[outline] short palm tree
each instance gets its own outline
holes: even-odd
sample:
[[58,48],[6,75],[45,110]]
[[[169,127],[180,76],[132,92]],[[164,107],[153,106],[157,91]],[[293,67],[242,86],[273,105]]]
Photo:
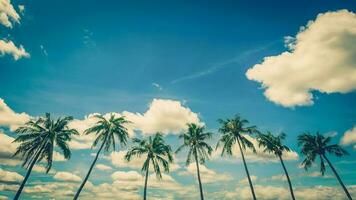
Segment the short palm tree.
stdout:
[[58,146],[61,151],[63,152],[64,158],[69,159],[71,155],[71,152],[68,146],[67,142],[71,140],[71,136],[79,133],[74,129],[69,129],[67,125],[74,118],[69,116],[67,117],[59,118],[56,120],[51,119],[50,113],[46,113],[44,117],[33,119],[28,122],[23,126],[20,127],[15,131],[18,135],[14,142],[20,143],[14,155],[15,156],[20,155],[24,160],[22,166],[27,168],[27,172],[25,177],[20,186],[13,200],[19,199],[22,191],[28,179],[35,164],[40,162],[45,158],[47,163],[46,169],[46,173],[48,173],[52,166],[53,158],[53,154],[55,146]]
[[197,174],[200,192],[200,194],[201,200],[204,200],[203,190],[200,175],[199,163],[204,164],[206,159],[208,159],[211,154],[213,149],[212,148],[206,141],[207,139],[211,139],[212,135],[212,133],[206,132],[204,132],[205,127],[201,126],[191,123],[192,124],[188,124],[188,131],[185,133],[179,136],[179,138],[183,139],[183,143],[176,151],[176,153],[180,152],[185,147],[189,149],[188,152],[186,163],[188,166],[191,162],[193,156],[196,164],[196,166]]
[[89,134],[96,133],[96,138],[93,143],[92,147],[97,146],[101,141],[101,144],[93,162],[90,167],[88,172],[80,186],[74,198],[74,200],[78,199],[79,195],[88,179],[101,151],[102,151],[103,147],[105,151],[109,151],[111,149],[115,151],[116,139],[124,147],[127,143],[128,135],[127,128],[123,126],[129,122],[123,117],[117,117],[112,113],[108,119],[101,115],[97,115],[95,116],[98,120],[96,124],[92,127],[85,130],[84,134]]
[[151,164],[158,179],[162,178],[161,170],[161,166],[163,166],[165,172],[169,173],[169,163],[172,163],[173,161],[172,151],[170,145],[166,144],[161,133],[156,133],[153,137],[151,136],[146,139],[142,139],[134,138],[133,140],[134,146],[129,150],[125,156],[126,161],[130,161],[134,155],[135,156],[139,157],[143,155],[146,156],[142,169],[141,169],[144,174],[145,172],[144,192],[143,199],[146,200],[147,188],[148,177],[150,165]]
[[286,135],[285,133],[282,133],[276,136],[269,132],[266,133],[268,134],[261,134],[263,133],[258,134],[257,138],[259,145],[259,147],[264,147],[264,152],[272,153],[279,158],[280,161],[286,175],[292,199],[295,200],[294,194],[292,186],[288,172],[284,164],[282,157],[284,152],[286,151],[290,151],[289,147],[283,144],[283,140],[285,139]]
[[237,115],[232,119],[222,120],[223,119],[218,120],[221,125],[218,131],[222,134],[217,144],[216,149],[221,145],[223,145],[222,151],[221,155],[223,156],[227,153],[229,155],[233,155],[233,146],[237,143],[240,151],[244,166],[247,176],[252,195],[254,200],[256,200],[256,198],[253,186],[248,169],[245,159],[243,150],[246,150],[246,147],[252,149],[253,152],[256,152],[255,148],[253,144],[245,135],[250,135],[258,133],[256,126],[246,126],[249,122],[245,119],[244,119]]
[[301,146],[301,152],[305,157],[302,163],[306,171],[315,161],[316,157],[320,157],[320,171],[323,176],[325,172],[325,165],[324,161],[325,159],[332,170],[347,196],[350,200],[352,199],[350,194],[330,161],[326,155],[328,153],[340,157],[347,155],[349,153],[340,146],[336,144],[330,144],[332,137],[326,137],[322,135],[317,132],[315,135],[307,132],[302,134],[298,136],[298,145]]

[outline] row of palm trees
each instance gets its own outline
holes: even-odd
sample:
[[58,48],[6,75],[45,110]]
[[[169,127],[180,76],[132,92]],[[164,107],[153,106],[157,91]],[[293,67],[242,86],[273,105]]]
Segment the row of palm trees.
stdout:
[[[48,173],[52,167],[54,147],[58,146],[66,159],[70,159],[71,152],[67,143],[71,140],[72,136],[79,134],[77,130],[68,128],[68,123],[74,118],[70,117],[59,118],[54,121],[48,113],[43,117],[33,119],[15,131],[18,135],[14,142],[20,143],[14,156],[19,156],[24,159],[23,166],[27,168],[27,173],[18,190],[13,199],[18,200],[35,164],[41,162],[44,158],[47,162],[46,171]],[[291,150],[282,143],[286,136],[284,133],[276,136],[269,132],[264,134],[257,130],[257,126],[248,126],[248,121],[236,115],[235,117],[225,120],[219,120],[220,126],[219,131],[221,134],[215,149],[222,147],[221,156],[229,155],[233,155],[235,146],[237,143],[251,191],[252,198],[257,200],[244,153],[245,149],[250,149],[256,153],[256,149],[249,136],[254,136],[258,142],[258,146],[263,148],[263,151],[274,154],[280,161],[287,179],[292,199],[295,199],[292,184],[287,170],[283,160],[283,153]],[[145,157],[144,162],[141,170],[145,175],[143,199],[146,200],[147,192],[148,173],[152,168],[158,179],[162,178],[162,167],[164,172],[168,173],[170,164],[173,163],[173,152],[171,147],[165,142],[162,134],[158,133],[143,139],[135,138],[132,141],[133,145],[127,152],[125,159],[130,162],[133,157]],[[95,157],[86,175],[73,199],[78,199],[80,194],[86,183],[102,151],[106,151],[115,150],[117,141],[122,148],[128,143],[129,135],[125,127],[129,122],[123,117],[116,117],[113,113],[108,119],[100,115],[96,116],[98,120],[94,126],[85,130],[84,134],[96,134],[92,147],[100,145]],[[341,157],[348,154],[343,148],[336,144],[330,144],[332,138],[319,134],[304,133],[298,136],[298,144],[301,148],[301,152],[305,157],[301,163],[307,171],[319,156],[320,160],[321,173],[325,174],[325,161],[327,162],[344,190],[347,197],[351,200],[352,198],[335,169],[326,155],[331,154]],[[204,200],[203,188],[201,178],[199,165],[204,163],[210,156],[214,149],[206,142],[212,138],[213,134],[204,130],[204,126],[200,126],[196,124],[188,124],[188,130],[178,137],[184,141],[174,153],[178,153],[187,148],[187,154],[186,165],[195,162],[201,200]]]

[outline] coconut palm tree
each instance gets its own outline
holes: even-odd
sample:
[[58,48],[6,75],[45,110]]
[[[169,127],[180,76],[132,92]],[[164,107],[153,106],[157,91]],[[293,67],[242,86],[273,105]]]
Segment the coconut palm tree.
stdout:
[[176,150],[176,153],[180,152],[183,148],[189,148],[186,163],[188,166],[191,162],[193,156],[195,161],[200,192],[200,194],[201,200],[204,200],[203,190],[200,175],[199,163],[204,164],[206,159],[208,159],[211,154],[213,149],[212,148],[206,141],[207,139],[211,139],[212,135],[212,133],[206,132],[204,132],[205,127],[204,126],[200,126],[196,124],[190,123],[192,124],[188,124],[188,131],[178,137],[183,140],[183,144]]
[[170,145],[166,144],[161,133],[156,133],[153,137],[151,136],[146,139],[142,139],[134,138],[133,140],[134,146],[129,150],[125,156],[126,161],[130,161],[133,156],[141,157],[143,154],[146,158],[141,169],[144,174],[145,172],[144,192],[143,199],[146,200],[147,188],[148,176],[150,165],[151,164],[158,179],[162,179],[161,166],[163,166],[165,172],[169,173],[169,163],[172,163],[173,161],[172,151]]
[[20,127],[15,131],[18,135],[14,142],[16,143],[20,143],[14,155],[15,156],[20,156],[24,161],[22,166],[27,168],[27,172],[24,179],[21,184],[13,200],[19,199],[22,191],[28,179],[35,164],[41,162],[44,158],[47,162],[46,169],[46,173],[48,173],[52,166],[54,149],[56,145],[63,153],[65,159],[69,159],[71,155],[71,152],[68,146],[67,142],[71,140],[71,136],[78,134],[77,130],[68,128],[68,123],[74,118],[69,116],[57,119],[57,120],[52,119],[49,113],[46,113],[44,117],[40,117],[36,119],[32,119],[23,126]]
[[264,147],[264,152],[272,153],[279,158],[280,161],[286,175],[292,199],[295,200],[295,198],[292,186],[288,172],[284,164],[282,157],[284,152],[289,151],[290,151],[289,147],[283,144],[283,140],[285,139],[286,135],[285,133],[282,133],[276,136],[269,132],[266,133],[268,134],[261,134],[263,133],[258,134],[257,138],[259,146],[260,147]]
[[343,189],[347,196],[350,200],[352,199],[350,194],[341,179],[336,170],[326,155],[327,153],[335,156],[340,157],[350,154],[340,146],[336,144],[330,144],[332,138],[321,135],[318,131],[315,135],[308,132],[298,135],[298,144],[301,148],[301,152],[305,157],[302,163],[306,171],[310,167],[311,167],[317,157],[319,157],[320,161],[320,171],[323,176],[326,170],[324,160],[326,161],[332,170]]
[[253,152],[256,152],[255,148],[253,144],[245,135],[251,135],[258,132],[256,126],[246,126],[249,122],[245,119],[241,118],[239,115],[235,115],[235,117],[230,119],[224,120],[220,119],[218,120],[221,125],[218,131],[222,134],[217,144],[216,149],[223,145],[221,154],[223,157],[226,153],[229,155],[233,155],[233,146],[237,143],[240,151],[244,166],[247,176],[252,195],[254,200],[256,200],[256,198],[253,186],[248,169],[244,155],[244,150],[246,150],[246,147],[252,149]]
[[96,138],[91,146],[94,147],[101,143],[101,144],[95,157],[93,162],[90,167],[88,172],[80,186],[74,198],[74,200],[78,199],[79,195],[88,179],[101,151],[102,151],[103,147],[105,151],[114,150],[115,152],[115,146],[117,139],[121,146],[125,146],[127,143],[128,135],[127,128],[123,126],[129,122],[123,117],[116,117],[113,112],[108,119],[101,115],[97,115],[95,116],[98,120],[96,124],[92,127],[89,128],[83,133],[87,135],[94,133],[96,134]]

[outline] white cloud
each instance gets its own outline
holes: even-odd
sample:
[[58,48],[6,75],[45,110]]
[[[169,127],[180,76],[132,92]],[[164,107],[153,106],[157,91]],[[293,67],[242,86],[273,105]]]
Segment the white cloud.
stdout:
[[53,151],[53,160],[56,161],[67,161],[62,154],[56,151]]
[[156,88],[161,91],[162,89],[163,91],[163,88],[160,84],[156,83],[152,83],[152,86]]
[[13,155],[15,152],[18,145],[17,143],[13,143],[14,139],[14,138],[11,137],[2,132],[1,128],[0,131],[0,161],[1,165],[15,166],[21,164],[21,160],[17,159],[19,158],[14,158]]
[[[247,159],[247,162],[279,162],[279,160],[274,154],[266,153],[268,152],[263,152],[263,147],[259,147],[258,144],[257,140],[248,135],[245,135],[246,138],[253,143],[253,144],[256,149],[256,153],[255,153],[250,149],[248,149],[244,150],[244,154],[246,159]],[[221,155],[222,147],[220,147],[214,151],[213,151],[211,159],[217,161],[221,161],[221,160],[225,161],[234,162],[241,158],[241,154],[239,148],[237,144],[236,143],[233,147],[233,155],[232,157],[225,155],[227,156],[221,157]],[[298,156],[297,152],[291,150],[291,151],[287,152],[287,151],[283,152],[283,156],[282,157],[284,161],[298,160],[299,156]]]
[[7,171],[2,169],[1,167],[0,170],[0,182],[11,183],[19,183],[23,180],[23,176],[22,176],[16,172]]
[[18,48],[12,41],[0,40],[0,56],[2,56],[6,54],[8,54],[12,55],[15,60],[17,60],[23,57],[27,57],[26,58],[30,56],[31,55],[27,52],[26,51],[22,45],[21,44]]
[[11,20],[17,23],[20,23],[20,17],[19,15],[14,8],[10,1],[11,0],[0,0],[0,23],[9,28],[12,28],[12,24],[10,20]]
[[[134,130],[140,131],[144,134],[154,134],[157,132],[161,132],[165,134],[178,134],[187,129],[187,123],[196,123],[202,125],[204,124],[200,121],[198,115],[185,106],[179,101],[164,99],[153,99],[149,106],[148,110],[144,114],[126,111],[119,113],[112,112],[104,114],[104,117],[108,117],[112,114],[114,114],[118,117],[125,116],[130,123],[126,125],[130,137],[134,136]],[[99,113],[94,113],[87,116],[83,120],[76,119],[69,123],[68,127],[77,129],[81,135],[77,136],[74,136],[72,141],[68,142],[72,149],[89,149],[95,139],[95,134],[84,135],[83,132],[87,129],[95,124],[97,120],[94,116]]]
[[[204,165],[199,164],[199,168],[200,172],[201,180],[203,183],[210,183],[228,181],[232,179],[232,178],[229,174],[225,173],[217,173],[213,170],[208,168]],[[190,175],[197,176],[197,170],[196,165],[195,163],[191,163],[186,167],[186,171],[182,171],[178,173],[179,175],[188,176],[186,175],[192,176]]]
[[25,6],[23,5],[18,5],[19,11],[22,15],[25,11]]
[[[355,144],[356,142],[356,124],[353,128],[346,131],[341,139],[341,143],[342,145],[346,145]],[[356,148],[355,149],[356,146],[354,146],[355,150]]]
[[[5,102],[4,100],[0,98],[0,126],[6,126],[10,128],[10,130],[14,131],[17,128],[25,123],[30,120],[30,116],[28,114],[24,113],[17,113],[12,110]],[[1,42],[0,40],[0,44],[1,46]]]
[[54,179],[64,181],[76,182],[80,182],[82,179],[78,176],[69,172],[67,172],[61,171],[63,172],[58,172],[55,174]]
[[[244,185],[249,184],[248,179],[247,177],[242,179],[239,181],[239,184],[243,184]],[[258,179],[257,176],[253,175],[250,175],[251,181],[253,182],[257,180]]]
[[96,168],[103,171],[109,171],[113,169],[109,166],[102,164],[98,164],[94,167]]
[[310,105],[314,104],[312,92],[317,91],[325,93],[345,93],[350,92],[356,89],[356,50],[356,17],[355,13],[345,10],[341,10],[334,12],[328,12],[318,15],[314,21],[309,21],[305,28],[303,27],[293,40],[289,36],[287,39],[289,50],[276,56],[265,57],[262,63],[255,65],[246,72],[247,79],[259,82],[265,90],[264,95],[271,101],[282,106],[289,107]]
[[197,113],[192,112],[189,108],[183,106],[180,101],[171,100],[165,99],[154,99],[149,106],[149,109],[143,114],[124,111],[123,115],[127,117],[128,120],[132,122],[135,129],[140,130],[144,134],[153,134],[157,132],[161,132],[165,134],[173,133],[174,134],[178,134],[187,129],[187,123],[192,123],[201,124]]

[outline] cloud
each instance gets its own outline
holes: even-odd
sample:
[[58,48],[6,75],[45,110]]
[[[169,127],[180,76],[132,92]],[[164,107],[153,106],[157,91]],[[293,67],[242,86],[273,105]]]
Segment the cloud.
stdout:
[[[14,131],[16,129],[20,126],[24,124],[28,121],[29,121],[31,117],[28,114],[24,113],[16,113],[6,104],[4,100],[0,98],[0,126],[6,126],[10,128],[10,130]],[[1,40],[0,43],[1,45]]]
[[7,135],[0,129],[0,161],[1,165],[15,166],[21,164],[21,160],[18,158],[14,158],[13,155],[15,152],[18,145],[17,143],[13,143],[14,140],[15,139]]
[[355,13],[345,10],[341,10],[334,12],[328,12],[318,15],[314,21],[309,21],[307,25],[301,29],[294,39],[288,37],[286,41],[289,51],[284,52],[276,56],[265,57],[262,63],[255,65],[246,72],[247,79],[261,83],[264,93],[268,100],[280,105],[288,107],[312,105],[314,103],[312,91],[317,91],[328,94],[333,93],[345,93],[350,92],[356,89],[356,45],[356,17]]
[[[217,173],[213,170],[208,168],[204,165],[199,164],[200,173],[201,177],[201,181],[204,183],[210,183],[219,182],[228,181],[232,179],[230,175],[226,173]],[[186,167],[186,171],[182,171],[177,174],[185,176],[192,176],[190,175],[197,176],[197,170],[196,165],[195,163],[191,163]]]
[[54,179],[62,181],[77,182],[81,182],[82,179],[78,176],[69,172],[65,172],[63,171],[61,172],[57,172],[54,177]]
[[152,86],[156,88],[161,91],[162,89],[163,91],[163,88],[160,84],[156,83],[152,83]]
[[127,117],[128,120],[132,122],[135,129],[140,130],[144,134],[153,134],[157,132],[161,132],[165,134],[178,134],[187,129],[187,123],[192,123],[201,124],[197,113],[192,112],[189,108],[183,106],[180,101],[171,100],[165,99],[153,99],[147,111],[143,114],[137,113],[133,113],[125,111],[122,114]]
[[98,164],[94,167],[96,168],[103,171],[109,171],[113,169],[109,166],[102,164]]
[[26,51],[22,45],[21,44],[18,48],[12,41],[0,40],[0,56],[2,56],[6,54],[8,54],[12,55],[15,60],[17,60],[23,57],[27,57],[26,58],[30,57],[30,54],[27,52]]
[[23,180],[23,176],[22,176],[19,174],[15,172],[9,171],[4,170],[0,168],[0,183],[19,183]]
[[25,6],[23,5],[18,5],[19,12],[22,14],[25,12]]
[[[274,154],[266,153],[268,152],[263,152],[263,147],[259,147],[258,144],[257,140],[248,135],[245,135],[246,138],[253,143],[253,144],[256,149],[256,153],[255,153],[250,149],[248,149],[244,150],[244,154],[246,159],[250,162],[279,162],[279,160]],[[223,161],[236,162],[238,158],[239,159],[241,158],[241,154],[239,148],[237,144],[236,143],[233,147],[233,155],[232,157],[228,156],[221,157],[222,147],[220,147],[214,151],[213,152],[211,158],[212,160],[219,161]],[[292,150],[288,152],[287,151],[283,152],[283,156],[282,157],[284,161],[288,161],[297,160],[299,159],[298,153]]]
[[[341,142],[339,142],[343,145],[347,145],[354,144],[356,143],[356,124],[354,127],[346,131],[341,139]],[[356,148],[355,149],[356,146],[354,146],[355,150]]]
[[[247,177],[242,179],[239,181],[239,184],[243,184],[244,185],[249,184],[248,179]],[[257,176],[253,175],[250,176],[252,182],[256,181],[258,178]]]
[[[165,134],[178,134],[187,129],[187,123],[194,123],[202,125],[204,124],[200,121],[197,113],[192,112],[188,107],[186,107],[179,101],[164,99],[153,99],[147,111],[143,113],[135,113],[127,111],[123,111],[122,113],[117,113],[113,112],[104,114],[104,117],[108,117],[112,114],[114,114],[118,117],[125,116],[127,120],[132,123],[126,125],[130,137],[134,136],[134,130],[139,131],[145,135],[154,134],[158,132]],[[95,139],[95,134],[85,135],[83,134],[84,130],[96,124],[97,120],[94,116],[99,113],[94,113],[87,116],[82,120],[76,119],[69,123],[68,127],[77,129],[81,134],[78,136],[74,136],[72,141],[68,142],[72,149],[89,149]]]
[[19,15],[14,8],[10,1],[11,0],[0,0],[0,23],[9,28],[12,28],[12,25],[11,20],[17,23],[20,23],[20,17]]

